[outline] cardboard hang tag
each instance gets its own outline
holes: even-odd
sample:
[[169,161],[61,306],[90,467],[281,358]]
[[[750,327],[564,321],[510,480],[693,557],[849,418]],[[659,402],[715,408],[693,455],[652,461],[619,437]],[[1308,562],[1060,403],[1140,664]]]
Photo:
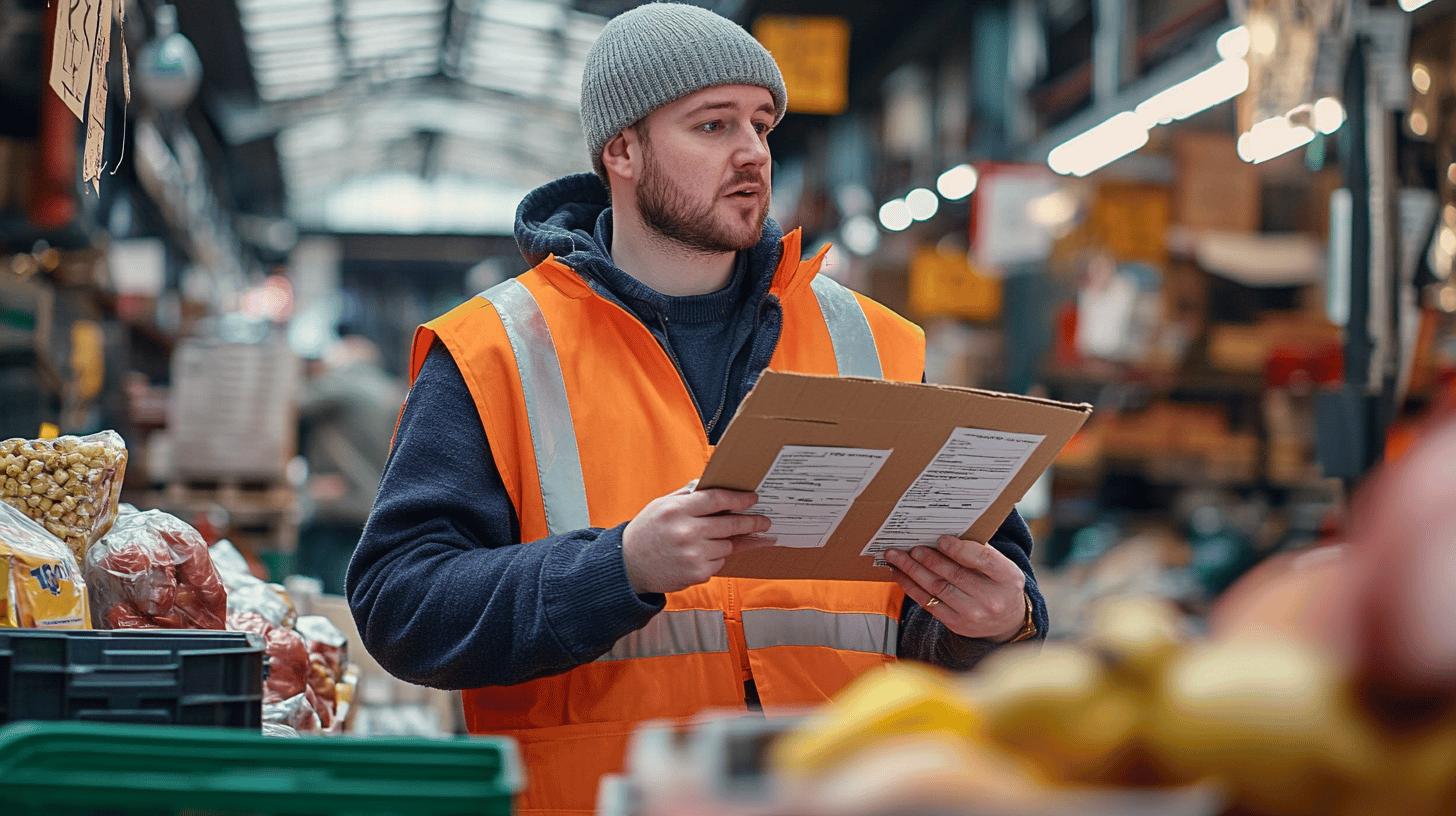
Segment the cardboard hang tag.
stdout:
[[110,175],[114,175],[120,167],[121,162],[125,156],[127,140],[127,113],[131,99],[131,90],[129,72],[129,57],[125,40],[126,10],[125,0],[117,0],[117,28],[120,39],[124,108],[122,120],[122,128],[121,144],[116,162],[110,171]]
[[99,178],[104,166],[104,148],[108,93],[107,66],[109,61],[112,24],[113,0],[100,0],[100,12],[94,44],[90,88],[90,98],[86,120],[87,129],[83,155],[83,182],[90,182],[94,192],[99,193]]
[[58,4],[49,77],[49,85],[79,120],[84,122],[85,103],[93,75],[95,40],[98,29],[101,0],[55,0]]

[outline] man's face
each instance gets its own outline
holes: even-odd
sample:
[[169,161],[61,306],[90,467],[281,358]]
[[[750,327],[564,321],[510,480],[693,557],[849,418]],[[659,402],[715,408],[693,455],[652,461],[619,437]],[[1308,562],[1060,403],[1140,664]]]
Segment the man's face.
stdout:
[[665,237],[692,250],[710,253],[739,251],[757,244],[771,201],[771,164],[767,138],[775,119],[774,99],[766,89],[754,86],[725,86],[701,90],[653,112],[636,127],[644,161],[637,187],[637,208],[645,224]]

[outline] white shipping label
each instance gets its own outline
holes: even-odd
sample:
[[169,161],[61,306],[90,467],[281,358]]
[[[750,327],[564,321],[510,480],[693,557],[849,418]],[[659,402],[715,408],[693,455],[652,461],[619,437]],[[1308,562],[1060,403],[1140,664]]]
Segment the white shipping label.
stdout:
[[892,451],[853,448],[791,445],[783,447],[756,490],[759,501],[748,513],[767,516],[772,522],[772,529],[766,534],[777,538],[777,547],[811,548],[824,547],[853,503],[875,477]]
[[861,555],[877,555],[887,549],[906,549],[918,546],[934,546],[941,535],[959,536],[972,526],[1004,490],[1044,439],[1044,435],[1022,434],[962,427],[954,429],[947,441],[898,502],[882,526],[863,551]]

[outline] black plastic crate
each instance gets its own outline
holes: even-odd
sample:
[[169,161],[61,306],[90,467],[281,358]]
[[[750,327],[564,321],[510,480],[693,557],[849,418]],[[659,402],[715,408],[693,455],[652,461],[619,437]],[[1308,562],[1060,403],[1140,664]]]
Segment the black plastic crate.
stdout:
[[58,720],[260,728],[263,681],[263,642],[257,635],[241,632],[189,630],[56,631],[0,628],[0,722],[27,720]]

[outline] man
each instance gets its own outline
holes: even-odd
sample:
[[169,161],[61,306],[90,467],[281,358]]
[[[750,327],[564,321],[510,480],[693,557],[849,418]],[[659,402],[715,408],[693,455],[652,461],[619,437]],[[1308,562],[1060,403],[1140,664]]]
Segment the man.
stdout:
[[730,554],[757,545],[752,534],[773,534],[766,519],[748,514],[752,494],[691,488],[737,406],[765,367],[824,374],[876,372],[904,381],[922,379],[924,343],[919,328],[818,274],[824,253],[801,262],[799,232],[784,235],[767,216],[770,186],[769,133],[785,114],[784,82],[771,56],[738,25],[698,7],[654,3],[621,15],[605,27],[583,71],[581,115],[596,175],[569,176],[532,192],[518,209],[517,242],[533,270],[477,296],[419,331],[413,354],[413,384],[371,518],[349,571],[349,599],[367,648],[391,672],[419,684],[462,689],[470,732],[506,734],[519,740],[529,774],[522,813],[590,813],[600,775],[619,769],[629,733],[643,719],[686,717],[706,708],[777,710],[823,702],[861,673],[903,657],[964,669],[996,645],[1045,632],[1045,607],[1030,571],[1030,533],[1014,515],[988,546],[951,539],[894,559],[896,582],[764,581],[713,578]]
[[298,404],[305,450],[310,470],[307,488],[310,510],[300,535],[300,572],[320,578],[327,593],[343,592],[346,568],[371,509],[389,451],[388,444],[404,391],[402,383],[380,366],[378,349],[369,339],[345,329],[325,353],[318,371],[306,384]]

